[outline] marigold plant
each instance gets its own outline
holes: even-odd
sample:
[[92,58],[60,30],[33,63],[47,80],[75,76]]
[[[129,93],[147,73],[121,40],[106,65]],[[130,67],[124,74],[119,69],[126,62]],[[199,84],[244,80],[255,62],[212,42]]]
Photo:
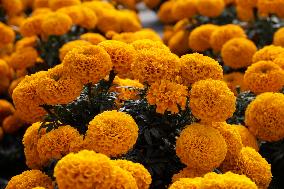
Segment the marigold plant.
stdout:
[[256,138],[245,126],[239,125],[233,125],[233,128],[240,134],[243,146],[246,147],[250,147],[256,150],[257,152],[259,149],[259,147],[258,142]]
[[225,7],[225,5],[224,0],[196,0],[196,6],[199,13],[200,14],[204,16],[211,17],[216,17],[220,15],[223,11]]

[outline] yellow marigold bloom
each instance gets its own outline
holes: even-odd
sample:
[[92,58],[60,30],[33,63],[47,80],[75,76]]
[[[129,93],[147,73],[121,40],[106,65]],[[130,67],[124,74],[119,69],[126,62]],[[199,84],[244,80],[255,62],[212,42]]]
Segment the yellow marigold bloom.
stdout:
[[203,187],[202,185],[202,181],[203,179],[199,177],[195,177],[197,178],[182,178],[173,183],[169,188],[170,189],[197,189]]
[[128,10],[123,10],[119,11],[119,18],[120,16],[121,30],[124,32],[133,32],[138,31],[142,29],[142,26],[139,19],[134,11]]
[[92,83],[96,83],[100,80],[104,78],[111,70],[113,66],[112,63],[111,59],[109,55],[102,47],[92,45],[88,45],[80,48],[75,48],[69,52],[68,52],[63,61],[63,68],[70,72],[71,75],[78,79],[85,84],[92,82]]
[[56,13],[52,13],[48,14],[42,22],[42,29],[45,34],[50,35],[62,35],[68,32],[70,29],[72,25],[72,19],[66,14],[58,12],[54,12]]
[[210,41],[211,34],[219,27],[217,25],[209,24],[204,24],[192,30],[189,36],[189,47],[193,50],[198,52],[202,52],[206,50],[211,48]]
[[82,6],[87,7],[91,9],[95,12],[99,19],[100,20],[103,16],[105,11],[106,12],[110,10],[114,10],[115,9],[114,5],[108,2],[102,1],[92,1],[90,2],[84,2],[83,1]]
[[32,67],[36,63],[38,55],[37,50],[32,47],[23,47],[25,48],[20,48],[18,51],[14,52],[11,56],[10,63],[9,61],[10,66],[14,68],[15,69],[24,69],[30,67]]
[[250,178],[251,180],[255,182],[259,189],[260,188],[268,188],[269,185],[272,179],[271,169],[271,165],[257,152],[252,148],[248,147],[244,147],[241,151],[238,162],[239,171],[238,174],[243,174]]
[[15,110],[12,104],[6,100],[4,100],[0,99],[0,123],[2,123],[2,122],[7,116],[12,115],[15,111]]
[[233,72],[229,74],[225,74],[223,80],[224,81],[225,81],[232,92],[234,92],[235,95],[237,95],[237,87],[240,87],[241,91],[245,91],[246,89],[245,85],[244,84],[244,74],[240,72]]
[[178,173],[173,175],[172,180],[173,183],[183,178],[190,178],[201,177],[205,175],[207,173],[211,171],[211,170],[194,169],[192,168],[187,167],[183,169]]
[[80,39],[83,40],[87,41],[94,45],[96,45],[103,41],[107,40],[106,39],[104,36],[98,33],[86,33],[82,35],[81,34]]
[[38,8],[34,10],[33,11],[31,15],[33,17],[34,16],[38,16],[39,15],[44,16],[52,12],[53,11],[49,8]]
[[43,162],[47,162],[53,159],[59,159],[72,151],[70,149],[72,145],[76,145],[77,142],[80,141],[81,137],[79,133],[76,129],[72,127],[67,125],[68,126],[62,126],[43,135],[38,139],[37,148],[37,152],[38,150],[39,157]]
[[257,151],[259,150],[259,146],[256,138],[245,126],[239,125],[232,125],[234,126],[233,128],[240,134],[243,146],[246,147],[250,147],[256,150]]
[[45,189],[47,188],[41,187],[35,187],[32,189]]
[[43,102],[38,95],[36,91],[38,86],[38,81],[43,78],[47,76],[47,72],[41,71],[43,72],[37,72],[37,73],[30,76],[26,76],[19,84],[15,89],[13,92],[12,99],[17,111],[20,118],[28,123],[33,123],[42,120],[42,118],[46,113],[44,109],[39,106],[39,105],[43,104]]
[[252,60],[254,64],[255,63],[261,61],[273,61],[280,55],[284,53],[284,48],[283,48],[279,46],[269,45],[270,46],[266,46],[259,50],[255,53]]
[[258,0],[236,0],[236,4],[242,7],[247,8],[253,8],[257,6]]
[[48,2],[50,1],[48,0],[34,0],[34,4],[33,5],[35,9],[42,8],[44,8],[49,7]]
[[284,70],[284,53],[282,57],[282,55],[275,59],[273,62],[279,66]]
[[211,17],[217,17],[222,14],[223,11],[225,7],[225,3],[224,0],[196,0],[196,6],[199,13],[200,14],[204,16]]
[[160,21],[166,24],[173,23],[175,20],[174,15],[172,13],[172,8],[176,2],[174,1],[167,1],[163,3],[160,7],[157,14],[159,19],[160,19]]
[[95,13],[96,12],[93,12],[90,8],[86,7],[81,7],[81,11],[83,16],[83,19],[78,25],[84,28],[89,29],[94,29],[96,26],[98,22],[98,19]]
[[82,11],[82,7],[80,6],[74,5],[76,6],[73,6],[63,7],[57,10],[57,12],[63,13],[67,15],[72,19],[72,23],[76,25],[82,22],[84,18],[84,16]]
[[39,35],[42,34],[42,24],[44,17],[40,15],[36,15],[38,16],[33,16],[28,18],[21,24],[20,29],[20,33],[25,37],[30,37],[35,35]]
[[8,17],[8,19],[7,24],[10,25],[19,27],[25,20],[25,18],[26,20],[25,15],[21,14],[23,15],[18,15],[10,17]]
[[31,36],[33,37],[24,37],[16,42],[15,47],[16,51],[23,48],[28,47],[33,47],[35,46],[37,41],[37,37],[35,36]]
[[[114,33],[113,32],[110,38],[112,38],[114,40],[121,41],[127,43],[131,43],[137,40],[148,39],[155,41],[161,41],[161,39],[160,37],[154,30],[150,29],[142,29],[142,30],[135,32],[125,32],[120,34]],[[107,35],[110,34],[109,32]]]
[[223,45],[228,41],[233,38],[238,38],[240,37],[245,38],[247,37],[245,32],[240,26],[232,24],[228,24],[228,25],[221,26],[216,29],[211,35],[210,40],[210,44],[214,51],[217,52],[221,51]]
[[162,80],[156,82],[151,85],[149,89],[146,97],[149,104],[152,105],[156,105],[156,112],[162,114],[163,114],[167,111],[172,112],[170,113],[175,114],[179,112],[179,110],[178,105],[183,110],[185,110],[188,94],[188,88],[185,86],[172,82],[166,80]]
[[121,27],[120,16],[118,16],[119,12],[118,10],[112,9],[107,9],[106,11],[102,12],[102,16],[101,14],[98,20],[97,27],[101,32],[106,33],[109,31],[120,32],[121,32]]
[[148,8],[152,9],[158,6],[161,2],[161,0],[143,0],[143,1]]
[[171,81],[175,80],[177,74],[180,68],[179,60],[178,56],[168,52],[167,50],[155,49],[155,51],[150,50],[146,49],[141,49],[143,50],[137,51],[137,58],[136,62],[132,65],[132,71],[134,78],[138,80],[142,83],[146,82],[150,84],[162,79],[167,80],[171,80]]
[[137,57],[135,49],[130,45],[126,43],[118,41],[112,40],[107,40],[98,44],[98,46],[99,46],[106,50],[106,52],[110,55],[115,72],[117,73],[119,77],[125,78],[129,76],[130,73],[131,75],[131,65],[135,64],[136,58]]
[[94,117],[94,119],[89,123],[88,129],[85,140],[87,149],[91,149],[97,152],[99,152],[107,155],[113,157],[123,154],[130,150],[136,142],[138,135],[138,127],[134,120],[131,116],[127,114],[122,112],[112,111],[106,111]]
[[48,72],[49,76],[39,81],[38,85],[37,92],[42,100],[43,100],[45,104],[53,105],[60,104],[67,104],[72,101],[76,99],[80,95],[83,88],[83,86],[80,80],[74,79],[72,75],[66,74],[65,70],[64,70],[62,65],[60,65],[48,70]]
[[284,138],[284,100],[284,95],[280,93],[264,93],[257,96],[255,100],[251,103],[249,105],[246,110],[245,117],[245,121],[246,125],[253,135],[262,140],[271,142],[280,140]]
[[140,39],[142,40],[137,40],[131,43],[131,44],[134,48],[134,49],[138,51],[144,49],[151,49],[156,50],[154,49],[168,50],[170,53],[170,49],[164,44],[160,41],[155,41],[148,39]]
[[48,3],[49,7],[53,10],[56,10],[60,8],[74,5],[79,5],[81,3],[80,0],[49,0]]
[[224,62],[224,64],[232,68],[236,69],[244,67],[246,67],[252,64],[252,58],[255,53],[256,53],[257,49],[256,45],[250,40],[245,38],[233,38],[225,43],[222,48],[221,53],[222,58]]
[[68,52],[75,48],[78,48],[83,46],[92,45],[90,42],[83,40],[73,40],[75,41],[71,41],[64,44],[59,50],[59,56],[61,61],[63,61],[64,58]]
[[0,60],[0,78],[4,76],[7,76],[9,74],[10,70],[9,65],[6,63],[7,62],[1,59]]
[[13,29],[6,25],[1,22],[0,23],[0,47],[4,47],[2,46],[6,45],[10,43],[13,43],[15,39],[15,31],[14,33]]
[[222,68],[217,61],[207,56],[203,56],[202,54],[194,53],[193,54],[189,54],[185,55],[180,58],[181,70],[181,75],[183,80],[183,84],[187,86],[188,86],[200,80],[209,79],[209,78],[217,80],[222,80],[223,76],[223,70]]
[[1,3],[6,12],[6,14],[10,16],[15,15],[16,15],[22,12],[24,8],[23,5],[22,1],[20,0],[2,0]]
[[240,19],[242,21],[248,22],[254,19],[254,17],[253,8],[245,8],[241,6],[236,6],[237,15],[238,19]]
[[281,67],[271,61],[260,61],[256,63],[255,63],[248,67],[248,68],[245,73],[244,78],[244,82],[247,88],[253,92],[257,94],[259,94],[265,92],[277,92],[282,89],[282,88],[284,84],[284,70],[281,69]]
[[113,160],[114,165],[115,165],[131,173],[131,174],[134,178],[136,181],[137,187],[140,189],[147,189],[149,188],[152,181],[151,175],[150,174],[146,168],[142,165],[138,163],[130,162],[132,161],[122,160]]
[[274,34],[273,40],[273,44],[277,46],[281,46],[284,47],[284,26],[283,28],[279,28]]
[[[88,189],[99,188],[103,184],[104,180],[108,179],[111,176],[112,166],[110,159],[106,155],[96,153],[92,151],[83,150],[76,154],[72,153],[67,155],[60,160],[58,162],[55,167],[54,171],[54,175],[60,189],[70,189],[68,188],[77,189],[83,189],[81,188]],[[73,178],[76,174],[76,179]]]
[[189,18],[197,14],[196,1],[197,0],[177,0],[173,6],[172,9],[172,13],[171,13],[176,20],[180,20],[185,18]]
[[168,46],[172,52],[178,55],[182,55],[188,52],[189,48],[189,41],[188,43],[189,37],[189,31],[185,30],[181,30],[177,32],[171,37],[171,38],[168,43]]
[[193,84],[190,94],[190,106],[192,110],[193,115],[205,122],[219,122],[224,121],[233,115],[235,108],[236,97],[234,95],[230,90],[225,82],[211,79],[203,80],[197,82]]
[[46,188],[47,189],[52,189],[53,187],[52,181],[49,177],[39,170],[28,170],[30,171],[25,171],[22,173],[11,178],[11,179],[6,187],[6,189],[16,189],[14,188],[20,189],[24,189],[33,188],[37,186],[42,186]]

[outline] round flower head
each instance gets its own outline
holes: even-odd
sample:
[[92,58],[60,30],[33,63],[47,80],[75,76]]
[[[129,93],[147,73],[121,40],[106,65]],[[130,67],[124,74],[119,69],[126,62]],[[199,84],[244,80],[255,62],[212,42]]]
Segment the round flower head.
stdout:
[[282,70],[284,70],[284,55],[283,57],[284,54],[280,56],[273,61],[274,63],[281,67]]
[[203,187],[202,182],[203,179],[199,177],[195,177],[197,178],[182,178],[173,183],[169,188],[170,189],[196,189],[201,188]]
[[253,8],[257,6],[257,4],[258,0],[236,0],[236,4],[242,7],[247,8]]
[[152,9],[158,6],[161,2],[161,0],[143,0],[143,1],[148,8]]
[[81,11],[83,16],[83,19],[78,25],[84,28],[89,29],[94,29],[96,27],[98,20],[97,16],[96,16],[95,12],[93,12],[90,8],[86,7],[81,7]]
[[9,62],[10,66],[15,69],[26,69],[26,68],[34,66],[37,60],[38,56],[37,50],[32,47],[25,47],[18,50],[11,55],[11,58]]
[[49,7],[53,10],[56,10],[60,8],[74,5],[79,5],[81,3],[80,0],[49,0],[48,3]]
[[180,135],[176,142],[176,151],[177,155],[181,160],[185,164],[190,168],[205,170],[211,170],[217,167],[222,163],[225,158],[227,151],[227,146],[225,141],[223,137],[219,132],[219,131],[211,127],[198,124],[193,124],[188,126],[183,130]]
[[14,90],[18,85],[24,78],[25,77],[20,77],[12,81],[10,85],[8,91],[11,98]]
[[10,16],[16,15],[22,12],[24,8],[23,3],[21,0],[2,0],[1,3],[1,4],[6,12],[7,15]]
[[0,77],[7,76],[9,74],[10,70],[9,66],[8,65],[5,60],[0,59]]
[[173,183],[183,178],[190,178],[201,177],[205,175],[206,173],[211,172],[211,170],[207,170],[195,169],[187,167],[183,169],[178,173],[173,175],[172,180]]
[[29,171],[25,171],[22,173],[16,176],[12,177],[7,186],[6,185],[6,189],[16,189],[14,188],[21,189],[26,189],[33,188],[37,186],[42,186],[46,188],[47,189],[52,189],[53,187],[52,180],[46,175],[40,171],[38,170],[31,170]]
[[92,45],[89,45],[78,48],[75,48],[69,52],[68,52],[63,61],[63,68],[70,72],[71,75],[78,79],[85,84],[92,82],[92,83],[96,83],[100,80],[104,78],[111,70],[113,66],[112,63],[111,59],[109,55],[102,47]]
[[284,27],[280,28],[274,33],[273,41],[273,44],[277,46],[280,46],[284,47]]
[[24,37],[16,42],[15,47],[16,51],[17,51],[23,48],[28,47],[33,47],[35,46],[37,41],[37,37],[33,36],[31,37]]
[[107,155],[113,157],[115,157],[119,155],[124,154],[130,150],[136,142],[138,135],[138,127],[134,120],[131,116],[127,114],[122,112],[112,111],[106,111],[94,117],[94,119],[89,123],[88,129],[86,135],[85,141],[87,149],[90,149]]
[[231,91],[235,93],[233,94],[237,95],[238,91],[237,93],[237,87],[240,87],[241,91],[247,90],[246,89],[246,87],[244,85],[244,74],[240,72],[233,72],[229,74],[225,74],[223,79],[227,84]]
[[35,9],[44,8],[48,7],[48,1],[50,0],[34,0],[34,1],[33,5]]
[[0,80],[0,94],[6,93],[8,88],[9,88],[10,80],[9,78],[5,76],[6,77],[2,77]]
[[164,50],[158,49],[154,51],[146,49],[141,49],[143,50],[137,51],[137,57],[136,61],[132,66],[132,73],[135,79],[139,80],[142,83],[146,82],[150,84],[158,80],[163,80],[161,79],[170,80],[175,80],[175,78],[179,70],[180,66],[178,61],[179,59],[177,56]]
[[169,1],[162,3],[159,9],[157,14],[160,21],[165,24],[173,23],[175,20],[174,15],[172,13],[172,9],[174,5],[177,2],[173,1]]
[[77,189],[83,189],[81,188],[87,189],[100,188],[103,182],[111,176],[112,164],[109,158],[105,155],[96,153],[92,151],[83,150],[76,154],[72,153],[67,155],[60,160],[58,162],[55,167],[54,172],[54,176],[58,185],[59,189],[70,189],[68,188]]
[[210,48],[211,47],[210,43],[210,39],[211,35],[218,27],[217,25],[209,24],[205,24],[203,25],[202,25],[193,29],[189,36],[189,46],[193,51],[202,52]]
[[96,45],[103,41],[107,40],[106,39],[105,37],[98,33],[86,33],[80,36],[81,41],[82,40],[84,40],[91,43],[91,44]]
[[276,8],[275,3],[278,1],[264,0],[258,0],[257,4],[258,12],[261,16],[267,16],[271,13],[275,13]]
[[222,81],[209,79],[203,80],[197,82],[193,84],[190,94],[190,105],[193,115],[205,122],[219,122],[224,121],[233,115],[235,108],[236,97],[235,97],[233,92],[231,92],[226,83]]
[[162,80],[156,82],[151,85],[148,91],[146,98],[149,104],[152,105],[156,105],[156,112],[162,114],[163,114],[167,111],[171,112],[171,114],[175,114],[179,112],[179,110],[178,106],[182,109],[180,110],[185,110],[188,94],[188,88],[185,86],[172,82],[166,80]]
[[134,48],[130,45],[123,42],[112,40],[107,40],[98,44],[98,46],[99,46],[106,50],[109,55],[110,55],[115,72],[117,73],[119,77],[125,78],[131,74],[131,65],[135,63],[136,57],[136,52]]
[[13,43],[15,39],[15,31],[14,33],[13,29],[6,25],[1,22],[0,23],[0,47],[1,47],[10,43]]
[[183,80],[183,84],[188,86],[200,80],[209,79],[209,78],[217,80],[222,80],[223,76],[223,70],[222,68],[217,61],[207,56],[203,56],[202,54],[195,53],[193,54],[189,54],[185,55],[180,58],[181,70],[181,75]]
[[245,8],[241,6],[236,6],[237,15],[238,19],[240,19],[242,21],[248,22],[254,19],[254,13],[252,8]]
[[20,33],[25,37],[30,37],[35,35],[39,35],[43,33],[42,30],[42,24],[44,17],[45,16],[38,15],[37,16],[33,16],[28,18],[21,24],[20,29]]
[[59,50],[59,56],[61,61],[65,60],[64,59],[64,58],[68,52],[75,48],[78,48],[83,46],[92,45],[90,42],[83,40],[73,40],[75,41],[71,41],[64,44]]
[[219,27],[211,34],[210,41],[211,46],[215,52],[220,52],[224,44],[228,41],[233,38],[245,38],[247,37],[244,30],[239,26],[237,25],[232,24],[228,24],[228,25],[221,26]]
[[50,13],[52,13],[52,10],[50,8],[44,7],[46,8],[38,8],[34,10],[33,11],[31,15],[32,17],[35,16],[40,16],[38,15],[43,16],[44,16]]
[[177,0],[173,6],[172,9],[172,14],[173,16],[176,20],[180,20],[185,18],[189,18],[197,14],[196,4],[196,0]]
[[74,6],[63,7],[57,10],[57,12],[63,13],[67,15],[72,19],[72,23],[76,25],[77,25],[83,21],[84,17],[82,10],[83,9],[79,6],[76,5]]
[[37,89],[39,80],[40,80],[47,76],[47,72],[41,71],[43,72],[37,72],[37,73],[30,76],[26,76],[13,91],[12,99],[17,111],[20,118],[24,121],[28,123],[33,123],[39,121],[41,121],[43,117],[46,113],[44,109],[39,106],[44,103],[43,102],[41,98],[39,96],[36,91]]
[[71,29],[72,23],[72,19],[66,14],[58,12],[54,12],[56,13],[52,13],[48,14],[42,22],[42,29],[45,34],[50,35],[62,35],[66,33]]
[[256,150],[257,152],[259,149],[258,142],[256,138],[245,126],[239,125],[232,125],[234,126],[233,128],[240,134],[243,146],[246,147],[250,147]]
[[281,67],[274,63],[270,61],[259,61],[259,62],[252,64],[246,71],[244,77],[244,82],[247,88],[253,92],[257,94],[259,94],[265,92],[277,92],[283,88],[284,82],[284,70],[281,69]]
[[196,0],[196,6],[199,13],[200,14],[204,16],[211,17],[217,17],[222,14],[223,10],[224,10],[225,6],[224,0]]
[[119,12],[118,10],[112,9],[107,9],[107,11],[102,12],[102,15],[100,15],[98,20],[97,27],[102,33],[107,33],[108,31],[121,32],[121,26],[120,17],[118,16]]
[[24,125],[25,123],[16,115],[18,114],[12,114],[14,115],[10,115],[3,120],[2,125],[3,128],[5,133],[9,134],[13,134],[20,130]]
[[252,64],[252,58],[255,53],[256,53],[257,49],[256,45],[250,40],[249,40],[245,38],[233,38],[224,44],[221,51],[221,55],[225,65],[235,69],[246,67]]
[[250,178],[251,180],[255,182],[259,189],[260,188],[268,188],[269,185],[272,179],[271,169],[271,165],[257,152],[252,148],[248,147],[244,147],[241,151],[239,157],[238,164],[239,170],[238,174],[243,174]]
[[113,162],[115,166],[117,166],[129,172],[134,178],[139,189],[147,189],[149,188],[152,181],[151,175],[150,174],[146,168],[142,165],[138,163],[134,163],[130,161],[124,160],[114,160]]
[[15,110],[12,104],[6,100],[4,100],[0,99],[0,122],[1,124],[3,120],[8,116],[14,114]]
[[180,56],[188,52],[189,48],[188,44],[188,40],[190,32],[186,30],[181,30],[174,33],[174,34],[171,38],[168,43],[168,46],[172,52]]
[[123,10],[119,11],[120,15],[119,13],[121,28],[121,30],[124,32],[133,32],[138,31],[143,28],[142,27],[142,26],[139,19],[138,18],[136,13],[132,11],[128,10]]
[[263,48],[257,51],[254,55],[252,61],[254,63],[261,61],[274,61],[280,55],[284,53],[284,48],[283,48],[279,46],[269,45],[271,46],[266,46]]
[[142,30],[135,32],[126,32],[119,34],[115,33],[110,37],[114,40],[121,41],[127,43],[131,43],[137,40],[145,39],[149,39],[155,41],[161,41],[161,39],[160,37],[154,30],[150,29],[142,29]]
[[251,103],[249,105],[246,110],[245,115],[245,121],[246,125],[253,135],[262,140],[267,141],[273,142],[274,141],[278,141],[284,138],[284,94],[278,93],[264,93],[257,96],[255,100]]
[[134,48],[135,50],[140,51],[138,50],[149,49],[153,49],[151,50],[159,49],[163,50],[168,51],[170,52],[169,48],[164,44],[160,41],[155,41],[148,39],[140,39],[142,40],[137,40],[131,43],[131,44]]

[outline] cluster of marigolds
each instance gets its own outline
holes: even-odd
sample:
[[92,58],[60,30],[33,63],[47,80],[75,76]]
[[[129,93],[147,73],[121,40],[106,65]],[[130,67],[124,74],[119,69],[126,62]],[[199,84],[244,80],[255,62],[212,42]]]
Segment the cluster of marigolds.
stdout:
[[[273,44],[258,49],[256,44],[250,40],[241,26],[232,24],[219,26],[212,24],[201,25],[191,31],[185,30],[183,26],[187,24],[188,20],[181,20],[199,14],[210,17],[216,17],[220,15],[227,4],[236,3],[239,18],[246,21],[253,18],[253,8],[258,8],[259,14],[266,15],[272,13],[283,17],[283,1],[251,0],[178,0],[167,1],[161,5],[157,15],[165,23],[179,22],[173,27],[166,28],[164,38],[165,45],[155,31],[143,28],[135,11],[124,9],[117,9],[113,4],[101,1],[59,0],[1,0],[1,6],[6,13],[5,22],[0,22],[0,94],[6,98],[0,101],[0,142],[5,134],[16,133],[19,129],[27,128],[23,138],[23,143],[27,166],[31,169],[13,177],[5,189],[53,189],[57,185],[59,189],[148,189],[152,181],[150,173],[140,164],[118,158],[132,149],[138,139],[139,127],[131,116],[117,110],[103,112],[92,119],[85,135],[80,134],[73,126],[65,125],[48,132],[44,129],[39,129],[46,112],[42,105],[68,104],[80,96],[84,85],[91,83],[95,84],[109,75],[112,70],[117,74],[110,90],[117,92],[117,98],[122,102],[126,100],[139,98],[137,91],[126,88],[143,89],[148,86],[146,97],[148,104],[156,107],[156,112],[160,114],[167,112],[176,114],[185,109],[188,101],[192,114],[200,121],[187,126],[176,140],[176,154],[186,167],[172,177],[172,184],[167,187],[171,189],[192,188],[208,189],[213,188],[266,189],[272,180],[271,165],[258,153],[260,141],[276,142],[284,139],[284,95],[280,91],[284,85],[284,28],[280,28],[274,35]],[[64,44],[59,51],[59,57],[62,63],[48,70],[29,75],[28,70],[36,64],[44,64],[40,52],[36,47],[38,40],[47,40],[49,36],[61,36],[71,31],[74,25],[84,28],[87,32],[81,35],[77,39]],[[226,120],[232,116],[236,109],[237,85],[243,91],[249,90],[258,96],[245,110],[245,126],[227,124]],[[245,69],[244,73],[237,71],[224,75],[222,67],[215,59],[201,54],[209,48],[221,56],[224,64],[234,70]],[[46,175],[42,170],[53,160],[59,160],[54,169],[54,179]],[[118,1],[114,2],[134,9],[136,1]],[[163,2],[158,0],[144,1],[152,9]],[[33,8],[31,13],[28,17],[25,11]],[[221,170],[223,174],[212,172],[216,169]],[[185,54],[190,49],[196,53]],[[21,35],[22,39],[16,39],[16,35]]]

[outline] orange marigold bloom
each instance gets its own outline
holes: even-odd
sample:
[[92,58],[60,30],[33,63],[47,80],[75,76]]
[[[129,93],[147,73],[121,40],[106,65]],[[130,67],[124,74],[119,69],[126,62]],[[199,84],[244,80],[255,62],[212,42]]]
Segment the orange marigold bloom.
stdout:
[[1,22],[0,23],[0,47],[2,47],[10,43],[13,43],[15,39],[15,31],[14,33],[13,29],[6,25]]
[[258,0],[236,0],[236,4],[242,7],[247,8],[253,8],[257,6],[257,4]]
[[254,64],[255,63],[261,61],[273,61],[277,58],[282,54],[284,53],[284,48],[283,48],[279,46],[269,45],[270,46],[266,46],[259,50],[255,53],[252,60]]
[[120,16],[118,16],[119,12],[118,10],[112,9],[107,9],[107,10],[102,12],[100,16],[98,15],[99,17],[97,25],[97,27],[101,32],[106,33],[109,31],[120,32],[121,32],[121,27]]
[[247,37],[245,32],[240,26],[232,24],[228,24],[228,25],[221,26],[219,27],[211,34],[210,41],[211,46],[215,52],[220,52],[224,44],[228,41],[233,38],[237,38],[242,37],[240,38],[245,38]]
[[23,2],[20,0],[1,0],[1,3],[6,12],[7,15],[11,16],[16,15],[22,12],[24,8],[23,6]]
[[170,38],[168,42],[168,46],[172,52],[178,55],[182,55],[188,52],[189,48],[189,44],[188,39],[189,41],[189,36],[190,32],[186,30],[181,30],[177,32]]
[[71,41],[64,44],[59,50],[59,56],[61,61],[65,60],[64,59],[64,58],[68,52],[75,48],[78,48],[83,46],[92,45],[90,42],[83,40],[73,40],[75,41]]
[[284,56],[278,56],[280,57],[276,58],[273,62],[279,66],[284,70]]
[[15,110],[12,104],[6,100],[4,100],[0,99],[0,123],[2,123],[2,122],[7,116],[12,115],[15,111]]
[[25,37],[30,37],[35,35],[39,35],[42,34],[42,24],[44,17],[45,16],[38,15],[37,16],[33,16],[28,18],[21,24],[20,29],[20,33]]
[[200,14],[204,16],[211,17],[217,17],[222,14],[223,11],[225,7],[225,3],[224,0],[196,0],[196,6],[199,13]]
[[222,68],[217,61],[207,56],[203,56],[202,54],[195,53],[193,54],[189,54],[185,55],[180,58],[181,70],[181,75],[183,80],[183,84],[188,86],[200,80],[209,79],[209,78],[217,80],[222,80],[223,76],[223,70]]
[[196,1],[197,0],[177,0],[174,4],[172,8],[172,13],[171,13],[176,20],[180,20],[185,18],[189,18],[197,14]]
[[81,3],[80,0],[49,0],[48,3],[49,7],[53,10],[56,10],[60,8],[74,5],[79,5]]
[[278,141],[284,138],[284,95],[280,93],[264,93],[257,96],[255,100],[251,103],[249,105],[246,110],[245,117],[245,121],[246,125],[253,135],[262,140],[267,141],[273,142],[274,141]]
[[24,37],[16,42],[15,47],[16,51],[23,48],[28,47],[33,47],[35,46],[37,41],[37,37],[35,36],[31,36],[33,37]]
[[11,115],[5,118],[3,122],[2,121],[2,126],[5,133],[12,134],[16,133],[18,130],[24,126],[24,122],[16,115],[18,114],[15,114]]
[[193,115],[205,122],[217,122],[224,121],[233,115],[236,108],[235,105],[236,101],[236,97],[235,97],[233,92],[231,92],[226,83],[222,81],[208,79],[206,80],[202,80],[197,82],[193,84],[190,94],[190,106],[192,110]]
[[52,13],[48,14],[42,22],[42,29],[45,34],[50,35],[62,35],[66,33],[71,29],[72,23],[72,19],[66,14],[58,12],[54,12],[56,13]]
[[8,91],[11,98],[14,90],[18,85],[24,78],[25,77],[20,77],[12,81],[10,85]]
[[138,163],[130,162],[132,161],[122,160],[113,160],[114,165],[119,167],[131,173],[131,174],[134,178],[139,189],[147,189],[149,188],[152,181],[151,175],[150,174],[146,168],[142,165]]
[[109,55],[102,47],[92,45],[88,45],[80,48],[74,48],[72,51],[68,52],[63,61],[63,68],[70,72],[71,75],[78,79],[85,84],[92,82],[93,83],[97,83],[99,80],[104,78],[111,70],[113,66],[112,63],[111,59]]
[[245,91],[246,89],[245,85],[244,84],[244,74],[240,72],[233,72],[229,74],[225,74],[223,79],[227,84],[231,91],[235,93],[233,94],[237,95],[238,91],[237,93],[237,87],[241,87],[240,88],[241,91]]
[[148,8],[152,9],[158,6],[161,2],[161,0],[143,0],[143,1],[146,5]]
[[37,60],[38,56],[38,54],[35,48],[31,47],[25,47],[19,49],[11,55],[11,58],[9,62],[10,66],[14,68],[15,69],[26,69],[26,68],[34,66]]
[[174,1],[167,1],[163,3],[160,7],[157,14],[159,19],[160,19],[160,21],[166,24],[173,23],[175,20],[174,15],[172,13],[172,8],[176,2]]
[[80,6],[74,5],[76,6],[71,6],[63,7],[57,10],[57,12],[63,13],[67,15],[72,19],[72,23],[76,25],[82,22],[83,22],[84,17],[82,9],[82,7]]
[[39,15],[44,16],[52,12],[53,11],[49,8],[38,8],[34,10],[33,11],[31,15],[32,16],[38,16]]
[[142,29],[142,24],[141,26],[140,20],[137,15],[136,12],[129,10],[120,10],[119,13],[121,28],[122,31],[125,32],[133,32],[138,31]]
[[120,34],[115,33],[111,32],[107,33],[107,35],[112,34],[110,38],[112,38],[114,40],[121,41],[127,43],[131,43],[137,40],[145,39],[149,39],[155,41],[161,41],[161,39],[160,37],[154,30],[150,29],[142,29],[142,30],[135,32],[124,32]]
[[178,173],[173,175],[172,180],[173,183],[183,178],[192,178],[201,177],[205,175],[207,173],[211,171],[212,170],[209,170],[195,169],[187,167],[183,169]]
[[78,25],[84,28],[89,29],[94,29],[96,26],[98,22],[98,19],[95,13],[96,12],[93,12],[90,8],[86,7],[81,7],[81,11],[83,16],[83,19]]
[[250,147],[256,150],[257,152],[259,149],[259,147],[258,142],[256,138],[245,126],[239,125],[232,125],[234,126],[233,128],[240,134],[243,146],[246,147]]
[[280,28],[274,33],[273,41],[273,44],[277,46],[280,46],[284,47],[284,27]]
[[134,120],[131,116],[127,114],[122,112],[112,111],[105,111],[94,118],[89,124],[85,140],[87,149],[91,149],[98,152],[105,154],[112,157],[115,157],[119,155],[124,154],[130,150],[136,142],[138,135],[138,127]]
[[240,6],[236,6],[237,15],[238,19],[240,19],[242,21],[248,22],[254,19],[254,15],[253,8],[245,8]]
[[168,50],[170,53],[170,49],[164,44],[160,41],[155,41],[148,39],[140,39],[142,40],[137,40],[131,43],[131,44],[134,48],[134,49],[138,51],[138,50],[147,49],[151,49],[156,50],[154,49]]
[[9,88],[10,80],[9,78],[5,76],[4,78],[3,76],[0,80],[0,94],[2,94],[6,93],[8,88]]
[[104,36],[98,33],[86,33],[82,35],[81,34],[80,39],[83,40],[87,41],[94,45],[96,45],[103,41],[107,40],[106,39]]
[[175,80],[175,79],[180,68],[179,60],[178,56],[168,52],[167,50],[157,49],[154,51],[146,49],[141,49],[143,50],[137,51],[137,57],[136,61],[132,66],[132,73],[135,79],[139,80],[142,83],[147,82],[150,84],[162,79],[167,80],[171,80],[171,81]]
[[222,135],[215,129],[211,127],[195,123],[184,128],[176,142],[176,153],[183,163],[187,165],[190,168],[205,170],[211,170],[217,167],[222,163],[225,158],[227,151],[227,146],[225,141]]
[[247,88],[253,92],[257,94],[259,94],[265,92],[277,92],[283,88],[284,84],[284,70],[281,69],[281,67],[271,61],[259,61],[259,62],[252,64],[246,71],[244,77],[244,82]]
[[193,50],[198,52],[202,52],[206,50],[211,48],[210,42],[210,38],[212,34],[218,27],[217,25],[209,24],[204,24],[192,30],[189,36],[189,47]]
[[48,2],[50,1],[48,0],[34,0],[34,4],[33,4],[35,9],[49,7]]
[[114,69],[118,76],[124,78],[128,77],[131,73],[131,65],[135,64],[136,58],[137,57],[135,49],[130,45],[126,43],[118,41],[112,40],[107,40],[98,44],[98,46],[99,46],[106,50],[109,55],[110,55]]
[[7,186],[6,185],[6,189],[16,189],[14,188],[21,189],[26,189],[33,188],[37,186],[42,186],[46,188],[47,189],[52,189],[53,187],[52,180],[45,174],[39,170],[28,170],[30,171],[25,171],[22,173],[16,176],[12,177]]
[[252,64],[252,58],[255,53],[256,53],[257,49],[256,45],[250,40],[249,40],[245,38],[233,38],[224,44],[221,51],[221,55],[225,65],[235,69],[239,68],[246,67]]
[[0,59],[0,78],[1,78],[8,75],[10,71],[9,65],[4,60]]
[[146,98],[147,100],[150,105],[156,105],[156,112],[162,114],[163,114],[167,111],[172,112],[170,113],[175,114],[179,112],[179,110],[178,106],[183,110],[185,110],[188,94],[188,88],[185,86],[172,82],[166,80],[162,80],[156,82],[151,85],[148,91]]
[[202,185],[202,181],[203,179],[199,177],[195,177],[197,178],[182,178],[173,183],[169,188],[170,189],[195,189],[203,187]]

